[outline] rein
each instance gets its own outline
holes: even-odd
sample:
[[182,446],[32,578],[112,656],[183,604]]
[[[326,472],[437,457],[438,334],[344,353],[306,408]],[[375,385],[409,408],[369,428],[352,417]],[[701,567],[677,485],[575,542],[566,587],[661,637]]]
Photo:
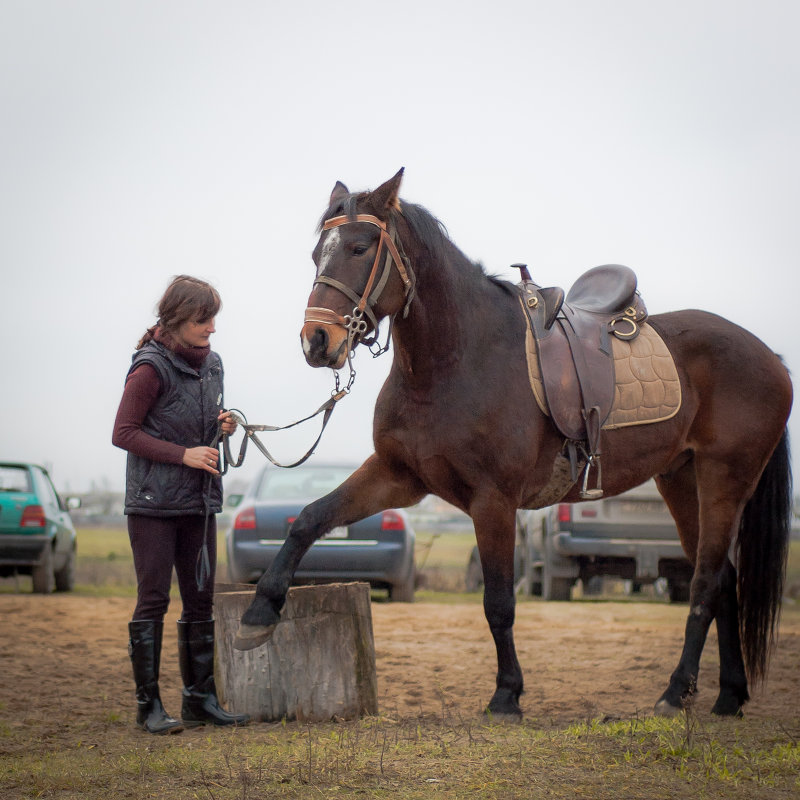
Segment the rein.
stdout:
[[[222,433],[221,423],[218,423],[216,434],[209,446],[216,449],[222,446],[219,474],[224,476],[230,467],[237,468],[243,464],[248,444],[251,439],[257,448],[274,466],[285,468],[296,467],[303,463],[312,455],[320,441],[337,402],[350,393],[356,373],[351,367],[348,383],[344,388],[340,388],[339,375],[335,373],[335,388],[330,397],[313,413],[292,423],[281,426],[248,423],[243,412],[237,409],[229,409],[231,416],[243,430],[245,435],[242,441],[237,458],[234,460],[231,454],[228,435]],[[256,432],[268,431],[272,432],[290,429],[319,415],[323,414],[322,424],[318,437],[304,455],[293,463],[285,464],[279,462],[275,459],[257,436]],[[211,473],[206,473],[204,491],[205,516],[204,521],[203,541],[198,553],[195,574],[198,590],[202,591],[211,575],[211,565],[208,547],[208,529],[211,513],[210,509]]]
[[[378,341],[378,321],[373,310],[386,286],[393,264],[397,270],[404,285],[405,302],[402,313],[403,319],[408,316],[410,304],[415,294],[416,279],[407,256],[403,252],[394,224],[387,223],[372,215],[359,214],[352,217],[344,215],[331,218],[323,224],[322,229],[326,231],[346,224],[359,222],[371,224],[379,228],[380,234],[376,255],[365,287],[361,297],[343,282],[321,274],[313,283],[328,285],[338,290],[355,303],[351,314],[341,315],[325,307],[306,307],[305,322],[340,325],[348,331],[348,362],[350,362],[350,354],[360,340],[367,345],[374,358],[387,351],[391,336],[391,322],[385,345],[373,352],[372,347]],[[371,324],[374,332],[371,337],[365,337],[368,327],[365,315]],[[385,245],[386,253],[382,271],[380,262]]]
[[[220,475],[225,475],[229,467],[238,468],[243,464],[249,440],[275,466],[283,468],[293,468],[305,462],[314,452],[320,441],[337,402],[348,394],[354,381],[356,373],[352,368],[349,379],[345,388],[340,388],[338,373],[336,373],[336,387],[329,398],[315,411],[309,415],[292,423],[282,426],[248,423],[243,413],[237,409],[230,410],[231,416],[243,430],[245,435],[242,441],[237,458],[234,460],[231,454],[228,436],[218,434],[217,440],[209,446],[216,447],[221,437],[222,443],[222,451],[224,464],[220,470]],[[275,432],[290,429],[313,418],[323,413],[322,425],[317,438],[312,445],[302,457],[292,463],[284,464],[276,460],[257,436],[255,432]]]

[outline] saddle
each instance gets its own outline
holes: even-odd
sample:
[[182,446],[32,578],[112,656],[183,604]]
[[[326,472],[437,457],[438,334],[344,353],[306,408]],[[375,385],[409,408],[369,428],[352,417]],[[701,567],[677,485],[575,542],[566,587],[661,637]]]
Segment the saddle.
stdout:
[[[534,283],[525,264],[514,264],[521,271],[521,282],[518,286],[521,302],[528,316],[535,341],[543,388],[552,421],[566,439],[568,455],[575,474],[579,460],[585,464],[581,498],[596,499],[602,496],[600,457],[600,431],[611,411],[615,394],[614,360],[611,343],[612,335],[627,341],[637,338],[642,323],[647,319],[647,310],[638,292],[636,275],[630,268],[619,265],[605,265],[591,269],[578,278],[566,296],[560,287],[543,288]],[[595,489],[588,488],[589,473],[593,466],[598,470]]]

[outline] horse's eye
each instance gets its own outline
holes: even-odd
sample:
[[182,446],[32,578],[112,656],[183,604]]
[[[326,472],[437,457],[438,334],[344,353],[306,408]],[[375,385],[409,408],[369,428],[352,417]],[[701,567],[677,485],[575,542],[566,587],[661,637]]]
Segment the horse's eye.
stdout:
[[358,256],[363,255],[368,250],[368,246],[359,244],[354,246],[353,251],[353,255]]

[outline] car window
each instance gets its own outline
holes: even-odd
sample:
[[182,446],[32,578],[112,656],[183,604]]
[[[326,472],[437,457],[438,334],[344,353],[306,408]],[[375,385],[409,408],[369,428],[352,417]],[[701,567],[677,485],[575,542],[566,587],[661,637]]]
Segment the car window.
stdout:
[[30,475],[27,469],[21,467],[0,465],[0,491],[5,492],[18,492],[29,493],[33,490]]
[[256,496],[258,500],[307,500],[319,498],[336,488],[354,471],[350,468],[342,467],[318,467],[316,468],[296,468],[277,471],[267,471],[262,477]]
[[33,467],[34,482],[39,502],[44,506],[55,507],[59,508],[60,506],[57,496],[48,476],[37,469]]
[[49,488],[49,492],[55,500],[56,505],[60,510],[65,511],[67,510],[67,507],[53,484],[49,474],[45,473],[44,477]]

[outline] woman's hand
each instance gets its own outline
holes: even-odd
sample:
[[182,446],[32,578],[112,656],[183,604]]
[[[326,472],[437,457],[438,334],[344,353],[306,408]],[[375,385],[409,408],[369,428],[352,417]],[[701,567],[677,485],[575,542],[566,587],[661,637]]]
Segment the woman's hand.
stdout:
[[[218,450],[210,447],[201,446],[193,448],[187,448],[183,457],[183,464],[190,467],[207,471],[214,475],[219,475],[217,467],[219,456]],[[221,433],[225,435],[233,434],[238,426],[230,411],[221,410],[218,416]]]
[[237,427],[237,423],[230,411],[221,410],[218,416],[218,420],[221,425],[221,433],[224,435],[230,435],[234,433]]
[[204,470],[214,475],[218,475],[217,464],[219,457],[219,452],[214,448],[203,446],[188,448],[184,451],[183,464],[189,467]]

